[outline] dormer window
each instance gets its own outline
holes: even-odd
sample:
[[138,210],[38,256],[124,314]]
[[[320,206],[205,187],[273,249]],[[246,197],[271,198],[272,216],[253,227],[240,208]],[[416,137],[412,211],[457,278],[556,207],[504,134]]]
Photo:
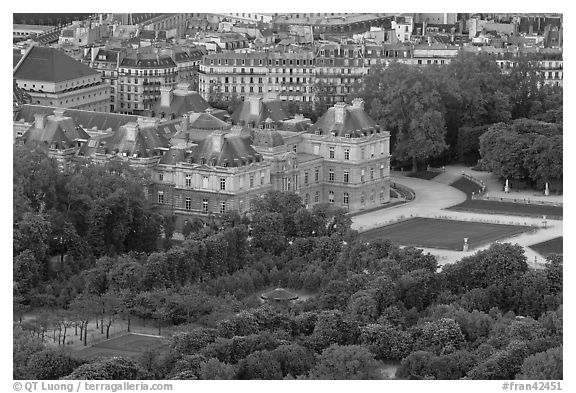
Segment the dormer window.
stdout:
[[347,133],[345,134],[345,138],[351,138],[351,134]]
[[315,135],[320,135],[321,133],[322,132],[318,129],[315,130]]

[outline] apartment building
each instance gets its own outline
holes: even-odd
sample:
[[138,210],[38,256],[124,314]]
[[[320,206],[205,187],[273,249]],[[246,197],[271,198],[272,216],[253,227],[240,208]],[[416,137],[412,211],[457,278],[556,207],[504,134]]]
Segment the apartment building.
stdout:
[[170,88],[174,88],[177,83],[177,78],[178,68],[174,60],[168,55],[163,55],[155,52],[147,53],[137,52],[128,54],[122,60],[119,67],[118,78],[118,103],[117,112],[140,115],[146,115],[151,112],[156,103],[160,99],[161,87]]

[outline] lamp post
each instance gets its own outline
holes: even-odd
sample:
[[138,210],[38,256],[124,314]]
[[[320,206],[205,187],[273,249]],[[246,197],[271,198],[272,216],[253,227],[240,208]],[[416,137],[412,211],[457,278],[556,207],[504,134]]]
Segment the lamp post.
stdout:
[[468,238],[464,238],[463,251],[464,252],[468,252],[469,247],[468,242]]
[[510,180],[506,179],[505,187],[504,189],[505,193],[509,193],[510,189],[509,185],[509,181]]
[[544,192],[545,196],[549,196],[549,191],[548,182],[546,182],[545,186],[545,190]]

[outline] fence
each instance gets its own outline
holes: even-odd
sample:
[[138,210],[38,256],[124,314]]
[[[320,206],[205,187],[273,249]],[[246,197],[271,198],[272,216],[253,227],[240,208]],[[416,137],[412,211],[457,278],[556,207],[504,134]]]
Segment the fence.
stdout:
[[536,200],[532,200],[529,198],[512,198],[489,196],[481,196],[479,195],[475,196],[473,195],[472,199],[479,200],[493,201],[504,202],[516,203],[536,205],[545,206],[558,207],[562,207],[564,203]]

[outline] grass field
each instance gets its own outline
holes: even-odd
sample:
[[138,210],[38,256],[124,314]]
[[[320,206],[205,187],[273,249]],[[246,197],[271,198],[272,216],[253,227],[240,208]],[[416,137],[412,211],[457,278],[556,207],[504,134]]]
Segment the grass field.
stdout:
[[436,177],[440,174],[440,172],[428,171],[418,171],[407,175],[407,177],[420,178],[418,179],[430,180]]
[[513,236],[534,229],[530,227],[459,221],[424,218],[415,218],[409,220],[383,227],[378,228],[361,233],[361,237],[366,240],[379,239],[388,239],[401,245],[454,250],[461,251],[463,244],[463,238],[467,236],[470,249],[501,239]]
[[466,178],[462,177],[461,178],[454,182],[450,184],[453,187],[465,193],[469,200],[473,191],[476,194],[478,194],[482,187]]
[[104,357],[121,356],[133,358],[137,358],[141,353],[148,349],[154,349],[161,350],[166,348],[166,343],[162,338],[158,337],[130,333],[99,343],[87,348],[75,352],[74,355],[83,359],[90,359],[98,357]]
[[540,254],[545,257],[551,254],[563,254],[563,237],[558,237],[553,239],[543,242],[531,245],[529,247]]
[[545,215],[551,218],[563,218],[563,206],[554,206],[520,203],[468,199],[464,202],[449,208],[447,210],[497,214],[522,216],[541,217]]

